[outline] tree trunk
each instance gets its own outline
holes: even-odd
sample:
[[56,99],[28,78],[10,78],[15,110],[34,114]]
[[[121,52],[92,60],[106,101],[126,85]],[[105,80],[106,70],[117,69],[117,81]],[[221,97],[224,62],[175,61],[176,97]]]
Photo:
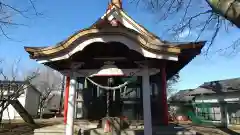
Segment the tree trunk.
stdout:
[[3,110],[4,108],[5,103],[4,105],[5,101],[2,101],[0,107],[0,124],[2,124],[3,111],[5,110]]
[[43,117],[43,106],[40,106],[40,119],[44,118]]
[[209,5],[213,10],[215,12],[219,14],[231,22],[239,28],[240,28],[240,1],[238,0],[206,0]]
[[0,112],[0,125],[2,125],[2,121],[3,113]]

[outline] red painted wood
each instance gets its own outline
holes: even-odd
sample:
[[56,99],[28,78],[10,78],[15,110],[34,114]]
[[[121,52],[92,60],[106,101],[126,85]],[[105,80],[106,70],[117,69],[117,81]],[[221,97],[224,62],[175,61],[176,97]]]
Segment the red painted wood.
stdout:
[[64,124],[68,123],[67,122],[67,118],[68,104],[69,91],[70,83],[70,77],[67,77],[66,80],[66,87],[65,91],[64,106]]
[[164,125],[168,125],[168,111],[167,96],[167,87],[166,72],[166,64],[164,63],[162,67],[161,65],[161,84],[162,82],[161,86],[161,90],[162,94],[161,92],[162,107],[162,124]]
[[97,77],[97,76],[100,77],[104,77],[117,76],[115,77],[122,76],[128,76],[126,75],[122,75],[118,74],[120,75],[116,74],[102,74],[98,75],[93,75]]

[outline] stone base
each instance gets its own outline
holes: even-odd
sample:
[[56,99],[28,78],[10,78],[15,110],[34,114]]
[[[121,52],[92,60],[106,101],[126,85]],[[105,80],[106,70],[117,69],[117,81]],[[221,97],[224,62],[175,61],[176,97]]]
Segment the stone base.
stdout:
[[107,126],[108,123],[112,134],[115,135],[116,133],[116,135],[120,134],[121,126],[122,125],[121,122],[120,118],[116,117],[106,117],[102,119],[102,129],[105,130],[103,129],[107,127],[104,126]]
[[118,117],[106,117],[102,119],[101,127],[104,128],[106,121],[107,120],[109,120],[110,123],[112,128],[116,130],[121,130],[129,128],[130,124],[129,126],[129,121],[125,119],[122,119]]

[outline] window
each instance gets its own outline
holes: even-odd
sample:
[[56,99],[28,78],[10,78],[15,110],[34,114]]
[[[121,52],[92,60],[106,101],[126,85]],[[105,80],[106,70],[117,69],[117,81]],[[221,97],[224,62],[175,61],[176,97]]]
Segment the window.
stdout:
[[229,123],[231,124],[240,125],[240,117],[235,114],[237,113],[232,113],[230,114]]
[[220,121],[221,119],[221,114],[220,107],[204,107],[198,106],[196,109],[196,115],[201,119],[205,120]]
[[77,82],[76,85],[76,89],[81,90],[83,89],[83,84],[81,82]]

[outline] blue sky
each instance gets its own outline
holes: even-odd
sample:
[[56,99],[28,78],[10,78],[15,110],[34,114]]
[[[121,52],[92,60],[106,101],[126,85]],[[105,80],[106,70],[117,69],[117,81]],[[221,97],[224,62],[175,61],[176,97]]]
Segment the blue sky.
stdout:
[[[69,36],[76,31],[89,26],[105,13],[108,0],[75,0],[70,1],[64,0],[60,1],[54,0],[49,1],[45,0],[41,0],[36,2],[36,7],[39,12],[43,13],[43,15],[38,17],[24,18],[17,16],[13,18],[13,20],[27,25],[28,26],[11,27],[6,30],[7,34],[16,41],[12,41],[0,36],[0,45],[2,49],[0,51],[0,58],[4,59],[5,70],[7,71],[14,60],[21,58],[20,69],[23,72],[28,71],[40,65],[34,61],[29,59],[28,55],[24,50],[23,46],[45,46],[54,45]],[[207,58],[201,55],[196,58],[188,65],[181,70],[180,75],[181,78],[179,84],[177,85],[177,89],[181,89],[194,88],[207,81],[231,78],[240,77],[239,66],[240,68],[240,63],[238,62],[240,55],[236,54],[235,56],[228,57],[213,53]],[[171,40],[172,38],[164,33],[165,25],[170,22],[175,21],[174,19],[163,22],[157,24],[155,16],[147,12],[141,8],[136,8],[134,4],[130,4],[126,2],[124,4],[124,8],[131,17],[154,33],[163,38]],[[222,31],[214,43],[214,49],[227,46],[239,37],[240,33],[239,29],[231,28],[229,33]],[[191,32],[191,37],[185,37],[187,31],[181,35],[182,40],[191,39],[196,36],[194,32]],[[21,4],[25,2],[17,3],[17,0],[13,0],[17,6],[26,6]]]

